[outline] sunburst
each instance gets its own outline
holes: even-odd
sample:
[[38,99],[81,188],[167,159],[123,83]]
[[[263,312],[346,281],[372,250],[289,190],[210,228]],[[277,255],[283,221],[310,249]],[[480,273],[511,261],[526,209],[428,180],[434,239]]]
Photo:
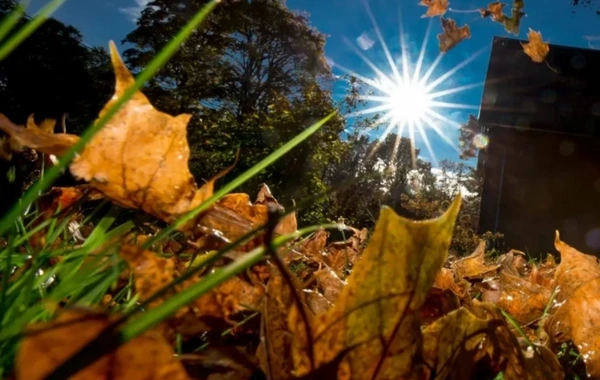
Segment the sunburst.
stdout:
[[[431,158],[433,165],[437,167],[437,158],[427,135],[427,129],[432,130],[456,151],[460,152],[456,143],[449,138],[448,127],[457,128],[461,125],[444,115],[444,110],[455,109],[479,109],[479,105],[472,105],[442,101],[444,97],[481,86],[484,83],[474,83],[441,90],[437,89],[456,73],[488,49],[482,49],[435,79],[431,78],[444,54],[440,53],[430,66],[424,70],[423,64],[428,41],[430,37],[432,24],[430,19],[416,64],[412,61],[408,50],[402,23],[400,19],[400,36],[401,64],[397,65],[395,61],[367,2],[365,1],[366,10],[386,58],[389,69],[377,66],[370,60],[353,44],[347,41],[356,53],[373,71],[375,75],[371,78],[357,73],[336,63],[337,67],[349,74],[356,77],[375,90],[376,95],[360,96],[374,106],[347,115],[348,118],[377,113],[384,113],[377,123],[386,126],[378,141],[383,141],[390,133],[395,132],[397,136],[392,155],[396,154],[402,136],[407,132],[411,142],[413,166],[416,161],[415,146],[415,130],[419,133]],[[371,154],[377,149],[379,144],[377,144]]]

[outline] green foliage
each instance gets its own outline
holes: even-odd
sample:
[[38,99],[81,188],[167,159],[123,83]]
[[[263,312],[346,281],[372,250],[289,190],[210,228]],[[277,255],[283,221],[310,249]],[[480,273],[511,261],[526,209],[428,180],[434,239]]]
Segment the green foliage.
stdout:
[[[189,112],[194,115],[188,134],[192,150],[191,171],[200,180],[207,180],[232,162],[238,148],[241,160],[223,182],[235,177],[311,124],[336,110],[329,88],[332,76],[324,56],[324,36],[309,25],[307,15],[291,11],[279,0],[224,1],[209,19],[206,27],[194,35],[150,83],[146,92],[157,107],[173,113]],[[242,191],[254,194],[261,183],[267,182],[283,204],[291,205],[293,201],[324,190],[326,186],[322,175],[328,163],[339,157],[342,144],[339,137],[346,123],[338,114],[321,130],[276,164],[263,172],[243,187]],[[187,21],[187,17],[202,6],[202,1],[172,1],[158,0],[144,11],[135,29],[123,40],[135,46],[124,53],[132,70],[141,69],[161,45]],[[301,216],[303,223],[318,223],[325,219],[318,201]]]

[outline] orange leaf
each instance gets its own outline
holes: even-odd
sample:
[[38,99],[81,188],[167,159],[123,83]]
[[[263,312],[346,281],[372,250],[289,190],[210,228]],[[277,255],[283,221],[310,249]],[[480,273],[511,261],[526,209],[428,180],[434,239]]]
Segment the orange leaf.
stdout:
[[[192,115],[184,114],[174,117],[156,110],[141,92],[136,92],[132,97],[91,140],[70,166],[71,171],[75,177],[86,180],[108,198],[124,207],[139,208],[169,223],[182,214],[198,205],[212,195],[214,178],[199,190],[187,166],[190,152],[186,136],[186,127]],[[111,57],[116,77],[116,93],[99,114],[103,115],[134,83],[134,79],[122,61],[112,41],[110,47]]]
[[449,5],[449,0],[421,0],[419,4],[420,5],[428,7],[427,13],[421,17],[428,17],[441,16],[446,13]]
[[[113,321],[109,316],[91,311],[73,309],[63,311],[54,322],[35,324],[28,329],[28,333],[19,348],[16,363],[16,378],[30,380],[43,379],[61,364],[102,332]],[[160,334],[150,331],[123,345],[113,352],[108,354],[70,378],[74,380],[117,379],[170,379],[181,380],[188,379],[187,374],[180,362],[177,360],[171,347]]]
[[543,62],[548,54],[550,49],[548,44],[542,40],[541,32],[536,32],[530,28],[528,35],[529,43],[521,43],[523,47],[524,52],[531,58],[533,62],[539,63]]
[[588,377],[593,378],[600,378],[600,304],[598,300],[600,296],[600,269],[598,258],[580,252],[561,241],[557,230],[555,241],[555,246],[561,255],[561,261],[555,273],[556,295],[551,317],[544,325],[550,337],[557,342],[562,342],[570,340],[577,346],[586,366]]
[[441,22],[443,30],[443,33],[437,35],[439,42],[439,50],[442,52],[447,52],[456,45],[463,40],[471,37],[469,26],[465,25],[461,27],[457,27],[456,22],[451,19],[446,19],[442,17]]
[[471,255],[456,261],[452,263],[452,267],[458,278],[481,278],[485,274],[496,271],[498,269],[498,265],[487,265],[484,260],[485,247],[486,245],[485,241],[481,241],[477,248]]
[[488,4],[488,8],[480,10],[482,17],[486,18],[491,16],[492,20],[499,23],[503,23],[506,17],[503,13],[503,8],[507,5],[498,1],[497,1],[492,3]]
[[42,128],[38,127],[30,115],[26,128],[21,127],[14,124],[10,121],[4,115],[0,114],[0,128],[19,144],[22,146],[26,146],[44,153],[60,157],[79,140],[79,136],[64,133],[56,134],[53,133],[55,120],[44,120],[42,123]]

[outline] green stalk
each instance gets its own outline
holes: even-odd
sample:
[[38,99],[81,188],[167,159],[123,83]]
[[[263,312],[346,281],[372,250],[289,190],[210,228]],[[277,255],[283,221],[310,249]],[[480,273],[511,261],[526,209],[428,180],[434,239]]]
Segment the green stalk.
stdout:
[[208,16],[217,5],[220,0],[211,0],[208,4],[201,9],[192,19],[161,51],[146,67],[136,78],[135,83],[124,92],[124,93],[92,126],[88,127],[77,143],[70,149],[66,153],[55,166],[51,167],[47,172],[43,180],[36,181],[34,185],[30,187],[18,204],[12,207],[10,211],[3,217],[0,223],[0,235],[5,234],[12,226],[12,221],[19,217],[25,208],[35,200],[38,193],[45,191],[67,166],[68,164],[75,156],[91,139],[121,108],[143,85],[153,77],[175,53],[181,45],[191,34]]
[[29,0],[24,0],[11,12],[4,17],[0,23],[0,41],[2,41],[10,32],[13,28],[23,16],[25,14],[27,6],[29,5]]
[[[45,6],[23,27],[17,32],[7,41],[0,46],[0,61],[4,59],[28,37],[36,31],[66,0],[53,0]],[[0,30],[0,40],[4,37],[1,33],[7,34],[18,21],[20,15],[18,14],[19,10],[23,6],[19,5],[16,10],[12,12],[8,19],[3,20],[2,27]]]

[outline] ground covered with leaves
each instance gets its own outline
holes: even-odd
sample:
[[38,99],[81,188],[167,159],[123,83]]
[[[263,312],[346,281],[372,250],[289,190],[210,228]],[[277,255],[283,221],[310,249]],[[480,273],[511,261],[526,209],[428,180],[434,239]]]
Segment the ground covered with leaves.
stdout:
[[[37,200],[38,215],[21,228],[22,234],[2,241],[3,278],[1,303],[5,309],[0,340],[4,373],[19,379],[63,378],[73,375],[80,379],[245,379],[256,378],[283,379],[345,379],[464,378],[553,379],[600,376],[600,305],[600,267],[596,258],[580,252],[561,241],[557,232],[555,245],[560,255],[560,264],[550,255],[541,262],[530,261],[518,250],[490,257],[484,241],[469,257],[447,255],[462,198],[457,197],[439,219],[417,222],[398,216],[391,208],[383,207],[372,234],[340,223],[298,230],[294,210],[284,211],[265,184],[253,201],[246,193],[228,193],[204,208],[214,197],[214,179],[198,187],[188,169],[189,150],[185,131],[188,115],[172,116],[155,110],[144,95],[139,92],[97,133],[70,165],[70,172],[87,184],[69,188],[55,188]],[[23,128],[0,116],[0,128],[11,136],[13,146],[28,147],[48,156],[60,156],[78,141],[78,136],[52,133],[52,128],[31,121]],[[134,79],[111,44],[112,61],[116,75],[116,93],[107,108],[133,84]],[[110,230],[122,208],[141,210],[161,221],[129,220]],[[93,219],[89,210],[109,205],[109,216]]]

